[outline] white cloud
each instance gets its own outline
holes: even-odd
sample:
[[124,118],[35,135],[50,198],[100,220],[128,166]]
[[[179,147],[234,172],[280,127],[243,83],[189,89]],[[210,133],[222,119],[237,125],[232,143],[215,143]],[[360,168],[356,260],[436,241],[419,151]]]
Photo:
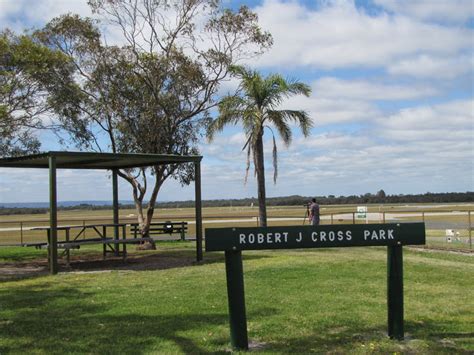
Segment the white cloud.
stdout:
[[[295,140],[289,150],[279,149],[279,179],[277,185],[271,184],[271,155],[266,151],[267,181],[267,191],[269,196],[278,196],[294,194],[319,195],[374,192],[381,188],[390,193],[411,193],[431,191],[465,191],[472,185],[473,177],[474,121],[473,100],[454,100],[443,104],[419,106],[401,110],[391,115],[381,115],[376,119],[372,120],[367,128],[351,132],[340,132],[336,127],[329,132]],[[213,179],[218,175],[218,180],[235,184],[237,190],[228,193],[240,191],[245,167],[245,154],[235,145],[230,145],[230,138],[221,137],[219,152],[225,156],[218,167],[211,167],[208,177]],[[229,159],[227,151],[235,150],[233,157]],[[254,183],[252,175],[249,175],[249,183]],[[252,189],[244,191],[250,191],[247,196],[252,195]],[[271,146],[268,139],[266,145]],[[233,133],[232,137],[239,136]]]
[[406,75],[421,78],[426,78],[453,79],[462,75],[467,74],[472,77],[473,76],[474,60],[472,56],[464,55],[452,57],[441,57],[426,55],[425,54],[403,59],[392,63],[387,66],[388,73],[395,75]]
[[332,77],[325,77],[318,80],[312,85],[313,91],[318,97],[355,99],[368,101],[373,100],[399,100],[414,99],[432,96],[437,94],[437,90],[433,87],[406,85],[390,85],[374,82],[358,80],[344,80]]
[[309,149],[339,150],[350,150],[359,149],[367,146],[372,144],[372,140],[368,136],[354,135],[356,134],[351,135],[338,132],[329,132],[305,138],[301,138],[295,143],[299,148],[303,147]]
[[393,61],[421,53],[433,53],[441,55],[453,55],[459,51],[470,47],[472,43],[472,30],[457,28],[449,28],[434,24],[428,24],[402,16],[393,16],[383,13],[377,16],[371,16],[359,9],[350,1],[331,2],[317,10],[311,10],[295,2],[283,2],[276,0],[268,0],[256,8],[262,27],[270,31],[274,38],[275,46],[255,62],[262,67],[290,67],[305,66],[329,69],[347,67],[384,67]]
[[415,0],[374,0],[374,3],[397,13],[425,20],[433,20],[451,23],[464,23],[474,16],[474,3],[470,0]]
[[330,124],[336,124],[369,120],[374,118],[379,114],[379,110],[370,102],[362,100],[354,100],[343,98],[330,98],[320,97],[316,91],[312,96],[308,98],[299,96],[288,99],[282,106],[287,109],[305,110],[313,120],[315,126],[320,126]]
[[229,77],[227,78],[221,82],[218,92],[218,96],[232,95],[236,92],[239,86],[240,82],[240,80],[235,77]]
[[457,100],[452,102],[436,105],[426,106],[403,109],[398,113],[388,117],[378,119],[378,131],[380,135],[396,140],[414,140],[418,141],[433,140],[470,140],[472,145],[474,142],[474,100]]
[[91,16],[92,14],[86,0],[65,0],[61,1],[53,0],[37,0],[33,1],[29,0],[2,0],[0,3],[0,21],[4,27],[9,27],[16,31],[22,31],[33,26],[42,26],[53,18],[66,13],[75,13],[84,16]]

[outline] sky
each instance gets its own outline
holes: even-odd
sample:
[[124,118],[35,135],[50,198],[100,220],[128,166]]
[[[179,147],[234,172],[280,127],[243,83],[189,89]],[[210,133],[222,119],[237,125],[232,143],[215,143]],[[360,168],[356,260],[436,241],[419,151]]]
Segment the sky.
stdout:
[[[474,190],[474,3],[470,0],[425,0],[307,1],[266,0],[262,1],[224,1],[225,5],[234,9],[245,4],[258,14],[260,26],[272,34],[274,45],[268,52],[246,64],[264,74],[277,73],[307,83],[313,89],[310,97],[292,97],[284,103],[285,108],[305,109],[315,123],[309,138],[304,138],[295,126],[293,143],[286,148],[277,137],[279,152],[279,173],[277,183],[272,182],[271,135],[265,134],[267,197],[294,195],[316,196],[373,194],[382,189],[388,194],[408,194],[432,192],[461,192]],[[224,130],[211,144],[202,139],[200,146],[202,161],[202,199],[226,199],[258,196],[253,173],[244,186],[246,153],[241,151],[246,139],[239,126]],[[0,29],[9,28],[17,32],[42,26],[54,17],[67,12],[90,16],[86,0],[0,0]],[[0,202],[42,202],[48,199],[47,170],[0,169]],[[58,175],[58,200],[111,200],[111,180],[109,175],[101,171],[83,171],[59,170]],[[194,199],[194,186],[182,187],[174,181],[167,181],[158,198],[163,201]],[[42,150],[58,149],[54,138],[41,133]],[[121,181],[119,190],[120,200],[131,200],[131,191],[127,183]]]

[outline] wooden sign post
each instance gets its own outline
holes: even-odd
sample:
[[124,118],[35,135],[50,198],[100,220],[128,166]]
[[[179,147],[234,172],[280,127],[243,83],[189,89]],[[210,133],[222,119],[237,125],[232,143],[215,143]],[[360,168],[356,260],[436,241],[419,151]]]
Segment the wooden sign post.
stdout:
[[341,247],[372,246],[387,246],[387,295],[388,317],[388,334],[391,339],[404,339],[403,296],[403,264],[402,245],[420,245],[425,244],[425,223],[404,223],[402,224],[386,224],[302,226],[247,228],[218,228],[206,229],[206,251],[225,251],[225,256],[231,340],[232,346],[237,349],[248,349],[248,340],[246,320],[243,272],[241,250],[249,250],[312,248]]

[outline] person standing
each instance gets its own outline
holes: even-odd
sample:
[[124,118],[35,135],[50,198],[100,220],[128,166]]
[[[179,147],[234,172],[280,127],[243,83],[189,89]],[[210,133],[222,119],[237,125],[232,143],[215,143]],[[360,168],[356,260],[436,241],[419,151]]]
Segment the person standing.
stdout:
[[320,221],[320,208],[318,204],[317,203],[315,198],[313,198],[310,205],[309,206],[309,218],[311,222],[311,225],[315,225],[315,226],[319,225]]

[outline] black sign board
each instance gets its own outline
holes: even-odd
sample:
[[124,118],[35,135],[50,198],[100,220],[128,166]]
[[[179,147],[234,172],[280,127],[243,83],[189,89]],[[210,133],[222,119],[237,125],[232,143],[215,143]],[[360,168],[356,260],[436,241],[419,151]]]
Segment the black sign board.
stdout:
[[403,223],[401,224],[376,224],[342,225],[306,226],[295,226],[273,227],[218,228],[206,229],[206,251],[245,250],[280,249],[305,248],[345,247],[364,246],[425,245],[425,228],[424,223]]
[[403,245],[420,245],[425,244],[425,223],[402,223],[400,224],[371,224],[349,225],[297,226],[229,228],[218,228],[206,229],[205,235],[206,245],[206,251],[225,251],[225,256],[231,340],[232,346],[237,349],[248,349],[247,323],[246,318],[243,273],[241,250],[312,248],[368,246],[387,246],[387,294],[388,316],[388,334],[392,339],[404,339],[403,283],[403,265],[402,250]]

